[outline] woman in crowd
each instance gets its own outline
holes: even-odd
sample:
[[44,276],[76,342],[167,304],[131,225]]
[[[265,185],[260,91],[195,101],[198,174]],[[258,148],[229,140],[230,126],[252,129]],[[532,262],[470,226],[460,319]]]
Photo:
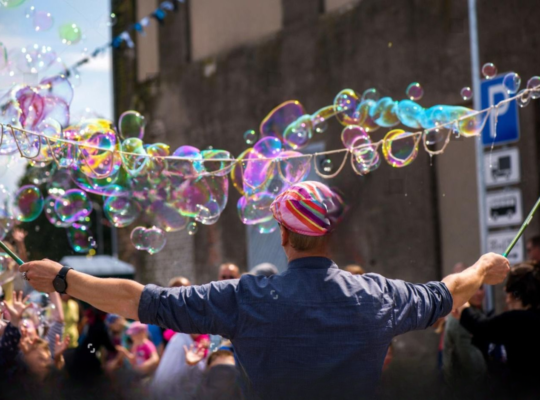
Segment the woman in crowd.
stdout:
[[507,353],[507,380],[504,384],[507,391],[504,398],[511,394],[515,398],[524,395],[540,393],[540,366],[537,362],[540,357],[540,306],[540,270],[529,264],[520,264],[511,269],[505,288],[508,311],[493,317],[488,318],[467,308],[462,311],[460,322],[476,339],[496,344],[504,345]]

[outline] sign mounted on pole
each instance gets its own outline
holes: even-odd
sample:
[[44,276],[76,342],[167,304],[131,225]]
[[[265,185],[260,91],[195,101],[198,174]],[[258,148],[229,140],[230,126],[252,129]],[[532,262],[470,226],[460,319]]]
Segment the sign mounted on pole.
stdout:
[[484,160],[485,166],[484,170],[486,186],[489,187],[502,186],[519,183],[520,179],[520,165],[519,152],[517,148],[508,148],[510,149],[498,150],[485,154]]
[[[488,245],[488,252],[491,252],[499,254],[503,254],[507,247],[511,242],[514,238],[518,232],[517,228],[516,230],[503,231],[495,232],[490,232],[487,239]],[[512,250],[507,257],[510,263],[510,264],[514,264],[519,263],[524,261],[524,253],[523,238],[520,238]]]
[[[507,102],[492,110],[482,132],[482,142],[484,146],[498,145],[517,141],[519,138],[519,130],[518,107],[516,101]],[[503,84],[505,74],[489,79],[481,81],[481,109],[485,109],[493,106],[511,97]]]
[[519,225],[521,224],[523,219],[521,191],[518,189],[507,190],[486,193],[486,201],[487,223],[488,227],[499,227]]

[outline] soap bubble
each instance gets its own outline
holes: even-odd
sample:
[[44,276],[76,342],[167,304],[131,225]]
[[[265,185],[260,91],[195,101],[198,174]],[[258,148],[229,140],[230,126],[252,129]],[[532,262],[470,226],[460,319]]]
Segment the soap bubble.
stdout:
[[66,229],[69,243],[74,251],[78,253],[87,253],[91,250],[96,247],[95,241],[89,227],[85,224],[73,223],[74,224]]
[[35,31],[47,31],[51,29],[54,23],[54,20],[50,12],[44,11],[36,11],[33,15],[33,24]]
[[398,116],[398,103],[389,97],[384,97],[375,103],[375,105],[370,108],[369,113],[369,117],[378,125],[382,127],[392,127],[400,123]]
[[123,113],[120,117],[118,127],[119,125],[120,134],[123,139],[134,138],[143,139],[146,123],[145,117],[136,111],[131,110]]
[[19,6],[25,2],[25,0],[1,0],[0,2],[4,7],[9,8],[15,8]]
[[154,227],[145,230],[144,234],[144,238],[143,240],[144,246],[148,252],[152,255],[162,250],[166,244],[166,238],[164,232],[160,229],[156,227]]
[[248,197],[242,195],[237,204],[237,208],[238,214],[243,223],[247,225],[255,225],[270,220],[272,217],[272,213],[270,210],[270,206],[275,198],[275,196],[269,193],[264,192],[260,192]]
[[308,143],[312,136],[312,119],[310,115],[306,115],[301,117],[296,121],[290,124],[287,128],[283,134],[283,143],[292,149],[299,149],[305,147]]
[[45,215],[49,222],[56,227],[61,228],[65,228],[70,226],[72,224],[69,222],[63,222],[58,216],[55,209],[56,198],[49,196],[44,200],[44,209]]
[[130,237],[132,243],[137,250],[145,250],[147,249],[147,245],[145,242],[145,236],[146,230],[143,226],[138,226],[132,230]]
[[77,189],[70,189],[57,199],[55,203],[55,210],[60,219],[64,222],[74,222],[89,215],[92,210],[92,204],[84,191]]
[[263,137],[274,137],[281,140],[286,129],[289,125],[305,114],[305,111],[302,105],[297,101],[288,101],[281,104],[270,112],[261,123],[259,130]]
[[28,7],[25,11],[25,17],[29,19],[30,18],[32,18],[36,11],[35,6],[30,6],[32,7]]
[[518,94],[517,100],[517,104],[522,108],[526,107],[530,102],[531,100],[531,94],[532,92],[527,93],[525,89],[522,89]]
[[423,97],[424,91],[422,87],[418,82],[414,82],[409,85],[406,90],[406,95],[411,99],[409,100],[417,101],[421,99]]
[[147,212],[152,216],[154,223],[167,232],[173,232],[181,230],[186,227],[188,220],[181,214],[179,209],[173,205],[160,200],[157,200],[152,203]]
[[496,66],[492,63],[485,63],[482,68],[482,72],[483,76],[487,79],[490,79],[496,76],[498,71]]
[[321,163],[321,166],[323,170],[325,173],[328,173],[332,172],[333,166],[332,160],[328,159],[324,159]]
[[463,100],[467,101],[472,99],[473,93],[472,89],[469,87],[463,87],[460,92],[460,94],[463,99]]
[[373,88],[372,88],[365,90],[362,96],[362,101],[366,101],[370,100],[374,101],[378,101],[380,97],[380,95],[377,89]]
[[257,229],[260,234],[268,234],[273,232],[278,229],[279,226],[276,220],[272,219],[271,220],[264,222],[261,223],[257,225]]
[[140,212],[140,207],[136,201],[129,197],[123,197],[109,196],[105,202],[103,207],[105,215],[107,218],[114,226],[119,228],[128,226],[135,221]]
[[538,99],[540,96],[540,76],[535,76],[531,78],[530,78],[527,83],[527,89],[531,90],[530,94],[533,99]]
[[408,132],[396,128],[395,130],[389,131],[385,137],[382,148],[384,156],[388,163],[394,167],[400,168],[410,164],[416,157],[418,153],[418,142],[417,137]]
[[196,234],[198,230],[198,224],[195,222],[190,222],[187,227],[187,231],[190,236],[192,236]]
[[59,31],[60,38],[62,39],[62,43],[69,45],[77,44],[81,40],[82,36],[81,30],[77,24],[73,23],[67,23],[60,26]]
[[248,145],[251,145],[255,143],[257,139],[257,132],[254,130],[249,130],[244,133],[243,137],[245,141]]
[[20,188],[15,195],[16,217],[19,221],[26,222],[32,221],[38,218],[42,211],[44,206],[44,201],[39,188],[33,185],[27,185]]
[[357,109],[361,101],[358,95],[354,90],[350,89],[346,89],[337,94],[334,100],[334,107],[336,111],[336,116],[339,121],[344,125],[353,125],[359,123]]
[[506,89],[508,93],[508,94],[512,95],[516,93],[517,93],[521,84],[521,77],[516,73],[512,72],[508,74],[503,78],[503,85]]

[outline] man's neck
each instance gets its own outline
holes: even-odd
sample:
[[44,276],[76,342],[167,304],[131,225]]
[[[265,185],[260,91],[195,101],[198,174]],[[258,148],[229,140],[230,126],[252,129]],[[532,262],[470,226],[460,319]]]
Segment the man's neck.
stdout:
[[331,258],[329,252],[323,251],[325,252],[300,252],[292,250],[289,254],[287,254],[288,261],[289,263],[297,259],[309,257],[320,257]]

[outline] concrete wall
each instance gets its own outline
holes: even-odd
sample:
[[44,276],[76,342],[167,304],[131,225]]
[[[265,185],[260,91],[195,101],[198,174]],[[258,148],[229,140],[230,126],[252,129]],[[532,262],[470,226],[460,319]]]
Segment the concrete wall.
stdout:
[[190,10],[192,55],[194,60],[198,60],[224,52],[240,45],[251,43],[274,33],[280,30],[282,19],[281,0],[200,0],[190,2]]
[[330,12],[332,12],[338,10],[343,10],[350,6],[353,6],[354,4],[359,2],[359,0],[324,0],[325,11]]
[[[154,19],[151,19],[151,23],[146,27],[144,29],[145,35],[138,35],[137,40],[137,76],[139,81],[143,81],[149,78],[156,76],[159,72],[158,22]],[[151,13],[155,10],[159,3],[157,0],[137,0],[137,19],[138,21]]]

